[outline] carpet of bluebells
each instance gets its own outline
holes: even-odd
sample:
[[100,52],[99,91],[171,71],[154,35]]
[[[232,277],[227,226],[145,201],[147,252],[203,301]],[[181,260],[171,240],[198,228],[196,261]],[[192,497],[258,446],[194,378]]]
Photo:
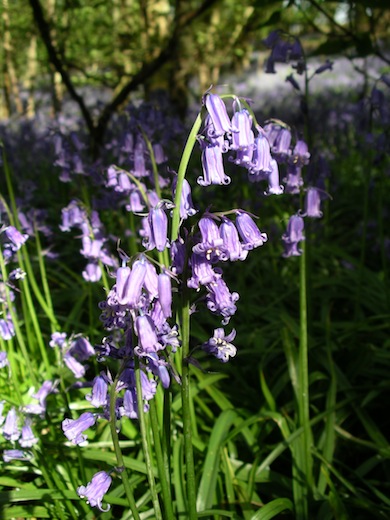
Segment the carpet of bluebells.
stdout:
[[0,270],[0,518],[138,518],[333,519],[390,518],[389,420],[386,411],[390,389],[389,184],[390,77],[378,67],[351,87],[334,88],[326,78],[337,71],[338,62],[325,61],[313,67],[305,61],[299,41],[274,32],[266,40],[270,53],[265,70],[274,74],[289,58],[287,84],[262,96],[260,80],[256,93],[242,81],[237,92],[218,85],[205,92],[186,121],[180,120],[163,94],[130,104],[113,119],[98,157],[92,159],[87,132],[75,114],[1,121]]

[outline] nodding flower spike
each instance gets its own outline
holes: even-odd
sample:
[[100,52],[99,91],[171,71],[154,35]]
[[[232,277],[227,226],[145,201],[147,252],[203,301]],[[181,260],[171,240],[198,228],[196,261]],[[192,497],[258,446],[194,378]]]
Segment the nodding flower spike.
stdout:
[[203,98],[203,102],[211,118],[214,128],[214,136],[217,137],[232,131],[232,128],[225,104],[221,98],[218,95],[207,92]]

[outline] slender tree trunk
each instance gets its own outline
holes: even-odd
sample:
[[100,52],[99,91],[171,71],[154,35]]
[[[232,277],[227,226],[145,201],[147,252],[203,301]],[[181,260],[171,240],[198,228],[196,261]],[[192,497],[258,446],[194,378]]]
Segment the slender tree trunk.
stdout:
[[35,34],[31,38],[30,44],[28,50],[28,54],[27,71],[25,83],[26,88],[28,92],[28,99],[27,103],[26,114],[28,118],[33,118],[35,115],[35,103],[34,90],[35,82],[37,74],[37,38]]
[[8,0],[3,0],[3,10],[2,15],[4,34],[3,38],[4,58],[4,89],[6,105],[10,113],[12,113],[12,108],[14,104],[17,114],[23,114],[23,104],[20,96],[20,92],[12,57],[12,41],[10,29],[9,12],[9,7]]

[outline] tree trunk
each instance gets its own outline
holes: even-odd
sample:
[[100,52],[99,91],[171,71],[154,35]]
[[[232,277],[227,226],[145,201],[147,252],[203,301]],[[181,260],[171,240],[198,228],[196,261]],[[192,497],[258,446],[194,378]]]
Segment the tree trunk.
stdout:
[[14,105],[18,114],[23,114],[23,104],[21,98],[12,56],[12,41],[10,29],[8,0],[3,0],[3,11],[2,15],[4,34],[3,38],[4,60],[4,89],[6,105],[11,115]]

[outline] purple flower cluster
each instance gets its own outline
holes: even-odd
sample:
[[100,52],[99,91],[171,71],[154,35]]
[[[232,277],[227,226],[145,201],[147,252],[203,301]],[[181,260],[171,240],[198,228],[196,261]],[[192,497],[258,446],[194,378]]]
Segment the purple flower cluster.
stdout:
[[82,273],[84,279],[89,282],[96,282],[100,280],[102,275],[100,264],[110,267],[117,267],[117,260],[111,256],[106,246],[108,240],[105,234],[103,225],[96,210],[92,210],[90,215],[80,202],[76,200],[72,200],[69,205],[62,209],[62,222],[59,228],[66,233],[73,228],[78,228],[81,232],[82,247],[80,251],[81,255],[88,261]]
[[71,336],[68,340],[66,333],[54,332],[51,337],[50,346],[53,348],[59,347],[63,362],[72,373],[76,379],[82,378],[85,374],[88,367],[83,363],[91,357],[95,355],[95,351],[88,339],[80,335]]
[[[45,381],[37,392],[32,395],[33,399],[37,400],[37,403],[32,403],[19,409],[14,406],[10,406],[5,416],[3,414],[5,402],[0,400],[0,431],[6,442],[13,447],[9,449],[4,449],[3,456],[4,462],[9,462],[13,460],[19,460],[26,461],[31,460],[33,456],[31,452],[27,451],[40,441],[34,432],[35,426],[33,422],[34,417],[43,416],[46,410],[46,401],[48,394],[56,391],[56,385],[49,381]],[[9,362],[2,351],[0,354],[0,368],[4,368]]]

